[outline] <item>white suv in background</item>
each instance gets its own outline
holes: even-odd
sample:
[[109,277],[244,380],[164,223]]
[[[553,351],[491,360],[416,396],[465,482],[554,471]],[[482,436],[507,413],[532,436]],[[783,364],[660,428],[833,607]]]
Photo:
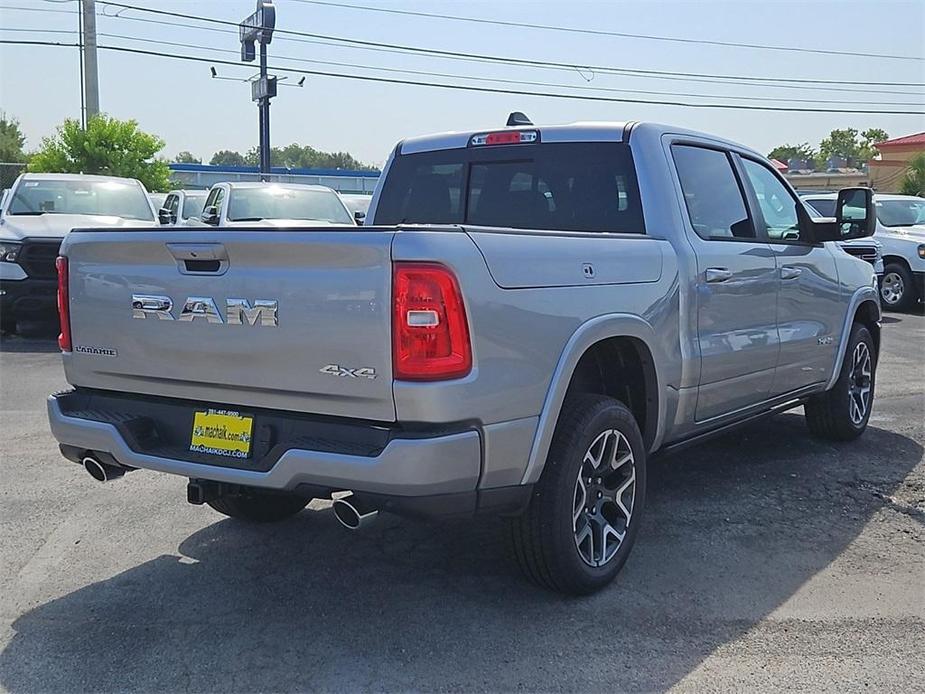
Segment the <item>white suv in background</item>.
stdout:
[[[881,298],[885,308],[898,311],[909,310],[925,297],[925,198],[904,195],[874,194],[874,200],[877,212],[877,226],[873,239],[880,243],[883,260],[883,278],[881,284]],[[836,194],[806,194],[802,199],[826,217],[834,214]]]

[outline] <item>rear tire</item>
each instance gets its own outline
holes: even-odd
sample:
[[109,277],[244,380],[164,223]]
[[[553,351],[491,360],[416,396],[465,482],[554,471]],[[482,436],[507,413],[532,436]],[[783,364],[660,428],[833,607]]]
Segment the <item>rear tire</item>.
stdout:
[[913,277],[909,269],[901,263],[890,263],[884,267],[884,274],[880,290],[883,307],[889,310],[904,312],[912,309],[918,298]]
[[646,481],[646,451],[637,423],[627,407],[613,398],[591,394],[571,396],[564,404],[542,475],[525,514],[509,520],[509,537],[514,555],[523,573],[536,584],[559,592],[580,595],[592,593],[608,585],[624,565],[636,537],[644,508]]
[[249,490],[244,493],[225,496],[207,502],[209,506],[220,513],[233,518],[259,523],[278,522],[294,516],[304,509],[310,500],[303,497],[290,494],[268,492],[257,490]]
[[852,327],[838,379],[831,390],[812,397],[804,406],[806,422],[811,433],[817,437],[835,441],[847,441],[855,439],[863,433],[868,423],[873,403],[877,357],[874,341],[868,329],[863,324],[855,323]]

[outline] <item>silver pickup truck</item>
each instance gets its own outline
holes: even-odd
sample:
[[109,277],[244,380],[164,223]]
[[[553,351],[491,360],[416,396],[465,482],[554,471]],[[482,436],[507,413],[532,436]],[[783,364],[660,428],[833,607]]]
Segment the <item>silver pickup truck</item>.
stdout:
[[236,518],[273,522],[300,512],[312,498],[335,498],[334,511],[345,526],[359,528],[381,511],[428,516],[486,512],[507,516],[514,555],[530,579],[558,591],[587,594],[609,583],[623,565],[637,534],[645,504],[646,460],[770,414],[803,405],[812,434],[845,442],[862,434],[870,416],[880,335],[880,307],[873,267],[841,250],[835,241],[870,235],[875,220],[870,190],[849,188],[840,193],[835,218],[811,219],[793,191],[760,154],[710,135],[648,123],[603,123],[545,127],[529,125],[406,139],[395,148],[373,198],[365,227],[191,229],[181,237],[161,230],[77,230],[66,238],[59,260],[63,359],[72,390],[48,398],[50,425],[64,455],[103,481],[141,467],[188,477],[188,499]]

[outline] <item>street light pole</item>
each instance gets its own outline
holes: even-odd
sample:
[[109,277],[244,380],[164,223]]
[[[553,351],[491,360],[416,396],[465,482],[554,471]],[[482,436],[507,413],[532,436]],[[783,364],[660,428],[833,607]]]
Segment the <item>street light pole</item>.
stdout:
[[93,117],[99,114],[99,91],[97,53],[97,42],[95,4],[95,0],[81,0],[81,53],[83,77],[82,94],[85,110],[81,121],[88,121]]
[[[271,166],[270,155],[270,95],[258,97],[259,122],[260,134],[259,142],[261,179],[267,180],[266,175],[270,173]],[[260,81],[267,81],[267,44],[261,41],[260,46]]]
[[256,57],[255,44],[260,43],[259,65],[260,69],[259,78],[251,82],[252,100],[258,103],[259,141],[259,156],[261,180],[268,180],[270,172],[270,116],[269,112],[270,100],[277,95],[277,77],[267,75],[267,47],[270,43],[275,25],[275,7],[272,0],[257,0],[256,11],[240,23],[239,28],[241,47],[241,59],[245,62],[253,62]]

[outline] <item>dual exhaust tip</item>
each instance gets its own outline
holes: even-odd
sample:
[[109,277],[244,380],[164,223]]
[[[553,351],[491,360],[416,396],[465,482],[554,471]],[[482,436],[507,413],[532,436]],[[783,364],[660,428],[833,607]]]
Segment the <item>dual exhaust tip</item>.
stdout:
[[[378,509],[366,501],[351,494],[345,497],[334,500],[333,509],[336,519],[346,528],[350,530],[358,530],[371,524],[378,517]],[[111,465],[103,462],[93,455],[89,454],[81,458],[81,464],[91,477],[100,482],[107,482],[123,476],[127,469],[123,467]]]
[[378,517],[378,509],[362,499],[352,495],[334,500],[333,505],[334,514],[338,521],[346,528],[350,530],[358,530],[372,523]]
[[123,476],[126,472],[126,468],[116,466],[101,462],[98,458],[92,455],[87,455],[81,459],[81,463],[85,470],[96,480],[100,482],[107,482]]

